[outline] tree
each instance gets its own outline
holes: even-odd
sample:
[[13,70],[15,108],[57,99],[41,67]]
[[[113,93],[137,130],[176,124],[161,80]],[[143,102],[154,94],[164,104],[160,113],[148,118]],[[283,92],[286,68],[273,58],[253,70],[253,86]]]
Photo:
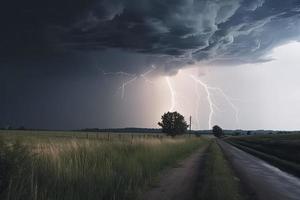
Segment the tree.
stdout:
[[212,131],[214,135],[214,136],[219,137],[223,136],[224,135],[223,132],[222,128],[216,125],[215,125],[212,130]]
[[175,111],[176,112],[170,112],[164,113],[161,118],[163,120],[160,122],[158,122],[158,125],[162,127],[162,132],[167,134],[168,135],[174,136],[180,134],[184,134],[186,131],[188,127],[188,126],[183,116],[179,113]]

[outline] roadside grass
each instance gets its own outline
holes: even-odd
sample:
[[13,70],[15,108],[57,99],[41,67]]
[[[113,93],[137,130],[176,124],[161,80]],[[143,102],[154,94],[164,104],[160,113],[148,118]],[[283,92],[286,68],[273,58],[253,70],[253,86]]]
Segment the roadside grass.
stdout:
[[224,140],[243,150],[254,155],[259,157],[264,160],[278,167],[295,175],[300,176],[300,134],[291,134],[287,135],[270,135],[254,136],[234,137],[230,137]]
[[207,156],[205,163],[205,167],[203,175],[203,179],[201,182],[200,190],[198,194],[198,199],[203,200],[245,200],[241,193],[241,188],[238,177],[236,178],[234,173],[231,168],[229,163],[224,156],[223,153],[218,145],[215,140],[210,144],[208,149]]
[[24,135],[18,139],[0,137],[0,199],[15,200],[42,200],[47,199],[72,200],[115,199],[135,199],[143,190],[147,185],[151,184],[160,171],[175,164],[180,160],[186,157],[206,142],[204,138],[188,137],[170,138],[166,137],[160,138],[136,137],[128,136],[120,140],[117,136],[113,139],[104,140],[68,138],[64,139],[55,138],[49,139],[30,136],[28,139]]

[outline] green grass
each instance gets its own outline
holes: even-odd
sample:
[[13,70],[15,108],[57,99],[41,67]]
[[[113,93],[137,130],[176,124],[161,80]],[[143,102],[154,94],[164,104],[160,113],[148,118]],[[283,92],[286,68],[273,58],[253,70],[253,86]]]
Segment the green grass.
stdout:
[[300,134],[291,134],[289,135],[269,135],[253,136],[235,137],[231,137],[226,140],[228,140],[235,143],[239,143],[239,144],[255,148],[255,149],[268,154],[275,155],[280,158],[300,164]]
[[116,136],[108,138],[106,136],[87,139],[83,137],[63,136],[48,137],[35,133],[29,135],[17,133],[21,135],[9,134],[2,134],[0,141],[0,199],[18,200],[35,199],[39,200],[48,199],[70,200],[93,199],[135,199],[139,193],[152,182],[162,170],[175,164],[180,160],[186,157],[206,142],[204,139],[198,138],[182,137],[176,138],[141,136]]
[[225,158],[220,148],[214,140],[209,147],[207,154],[207,157],[205,162],[205,166],[204,175],[198,196],[198,199],[203,200],[241,200],[246,199],[242,195],[239,181],[236,177],[228,162]]
[[237,147],[242,149],[254,155],[259,157],[284,170],[294,174],[300,177],[300,134],[290,134],[286,135],[268,135],[254,136],[234,137],[230,137],[225,140],[229,142]]

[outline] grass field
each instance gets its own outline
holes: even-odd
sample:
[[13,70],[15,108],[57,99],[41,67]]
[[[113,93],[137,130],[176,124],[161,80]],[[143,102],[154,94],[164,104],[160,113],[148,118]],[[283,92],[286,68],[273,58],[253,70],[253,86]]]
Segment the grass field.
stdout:
[[35,200],[52,199],[76,200],[85,199],[115,199],[133,199],[149,185],[162,170],[173,165],[190,154],[206,142],[205,139],[188,136],[183,136],[176,138],[171,138],[160,135],[151,136],[143,134],[103,134],[71,132],[18,132],[0,132],[0,199],[15,200],[22,200],[31,199]]
[[225,140],[236,146],[263,159],[278,167],[290,172],[300,177],[300,134],[288,134],[286,135],[270,135],[252,136],[234,137],[230,137]]
[[204,173],[203,180],[201,180],[201,186],[198,195],[198,200],[245,200],[246,198],[245,194],[241,190],[240,183],[236,177],[229,163],[224,156],[220,148],[214,140],[210,145],[207,153],[207,157],[205,163],[205,168]]

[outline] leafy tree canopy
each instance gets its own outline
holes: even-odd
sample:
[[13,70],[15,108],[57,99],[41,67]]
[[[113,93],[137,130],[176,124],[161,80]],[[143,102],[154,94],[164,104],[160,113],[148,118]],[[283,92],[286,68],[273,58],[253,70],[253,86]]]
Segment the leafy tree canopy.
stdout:
[[213,134],[217,137],[219,137],[223,136],[223,132],[222,128],[216,125],[215,125],[212,130]]
[[162,132],[166,133],[168,135],[174,136],[180,134],[184,134],[186,131],[188,127],[188,126],[184,118],[184,116],[179,113],[175,111],[176,112],[170,112],[164,113],[161,118],[163,120],[157,124],[162,127]]

